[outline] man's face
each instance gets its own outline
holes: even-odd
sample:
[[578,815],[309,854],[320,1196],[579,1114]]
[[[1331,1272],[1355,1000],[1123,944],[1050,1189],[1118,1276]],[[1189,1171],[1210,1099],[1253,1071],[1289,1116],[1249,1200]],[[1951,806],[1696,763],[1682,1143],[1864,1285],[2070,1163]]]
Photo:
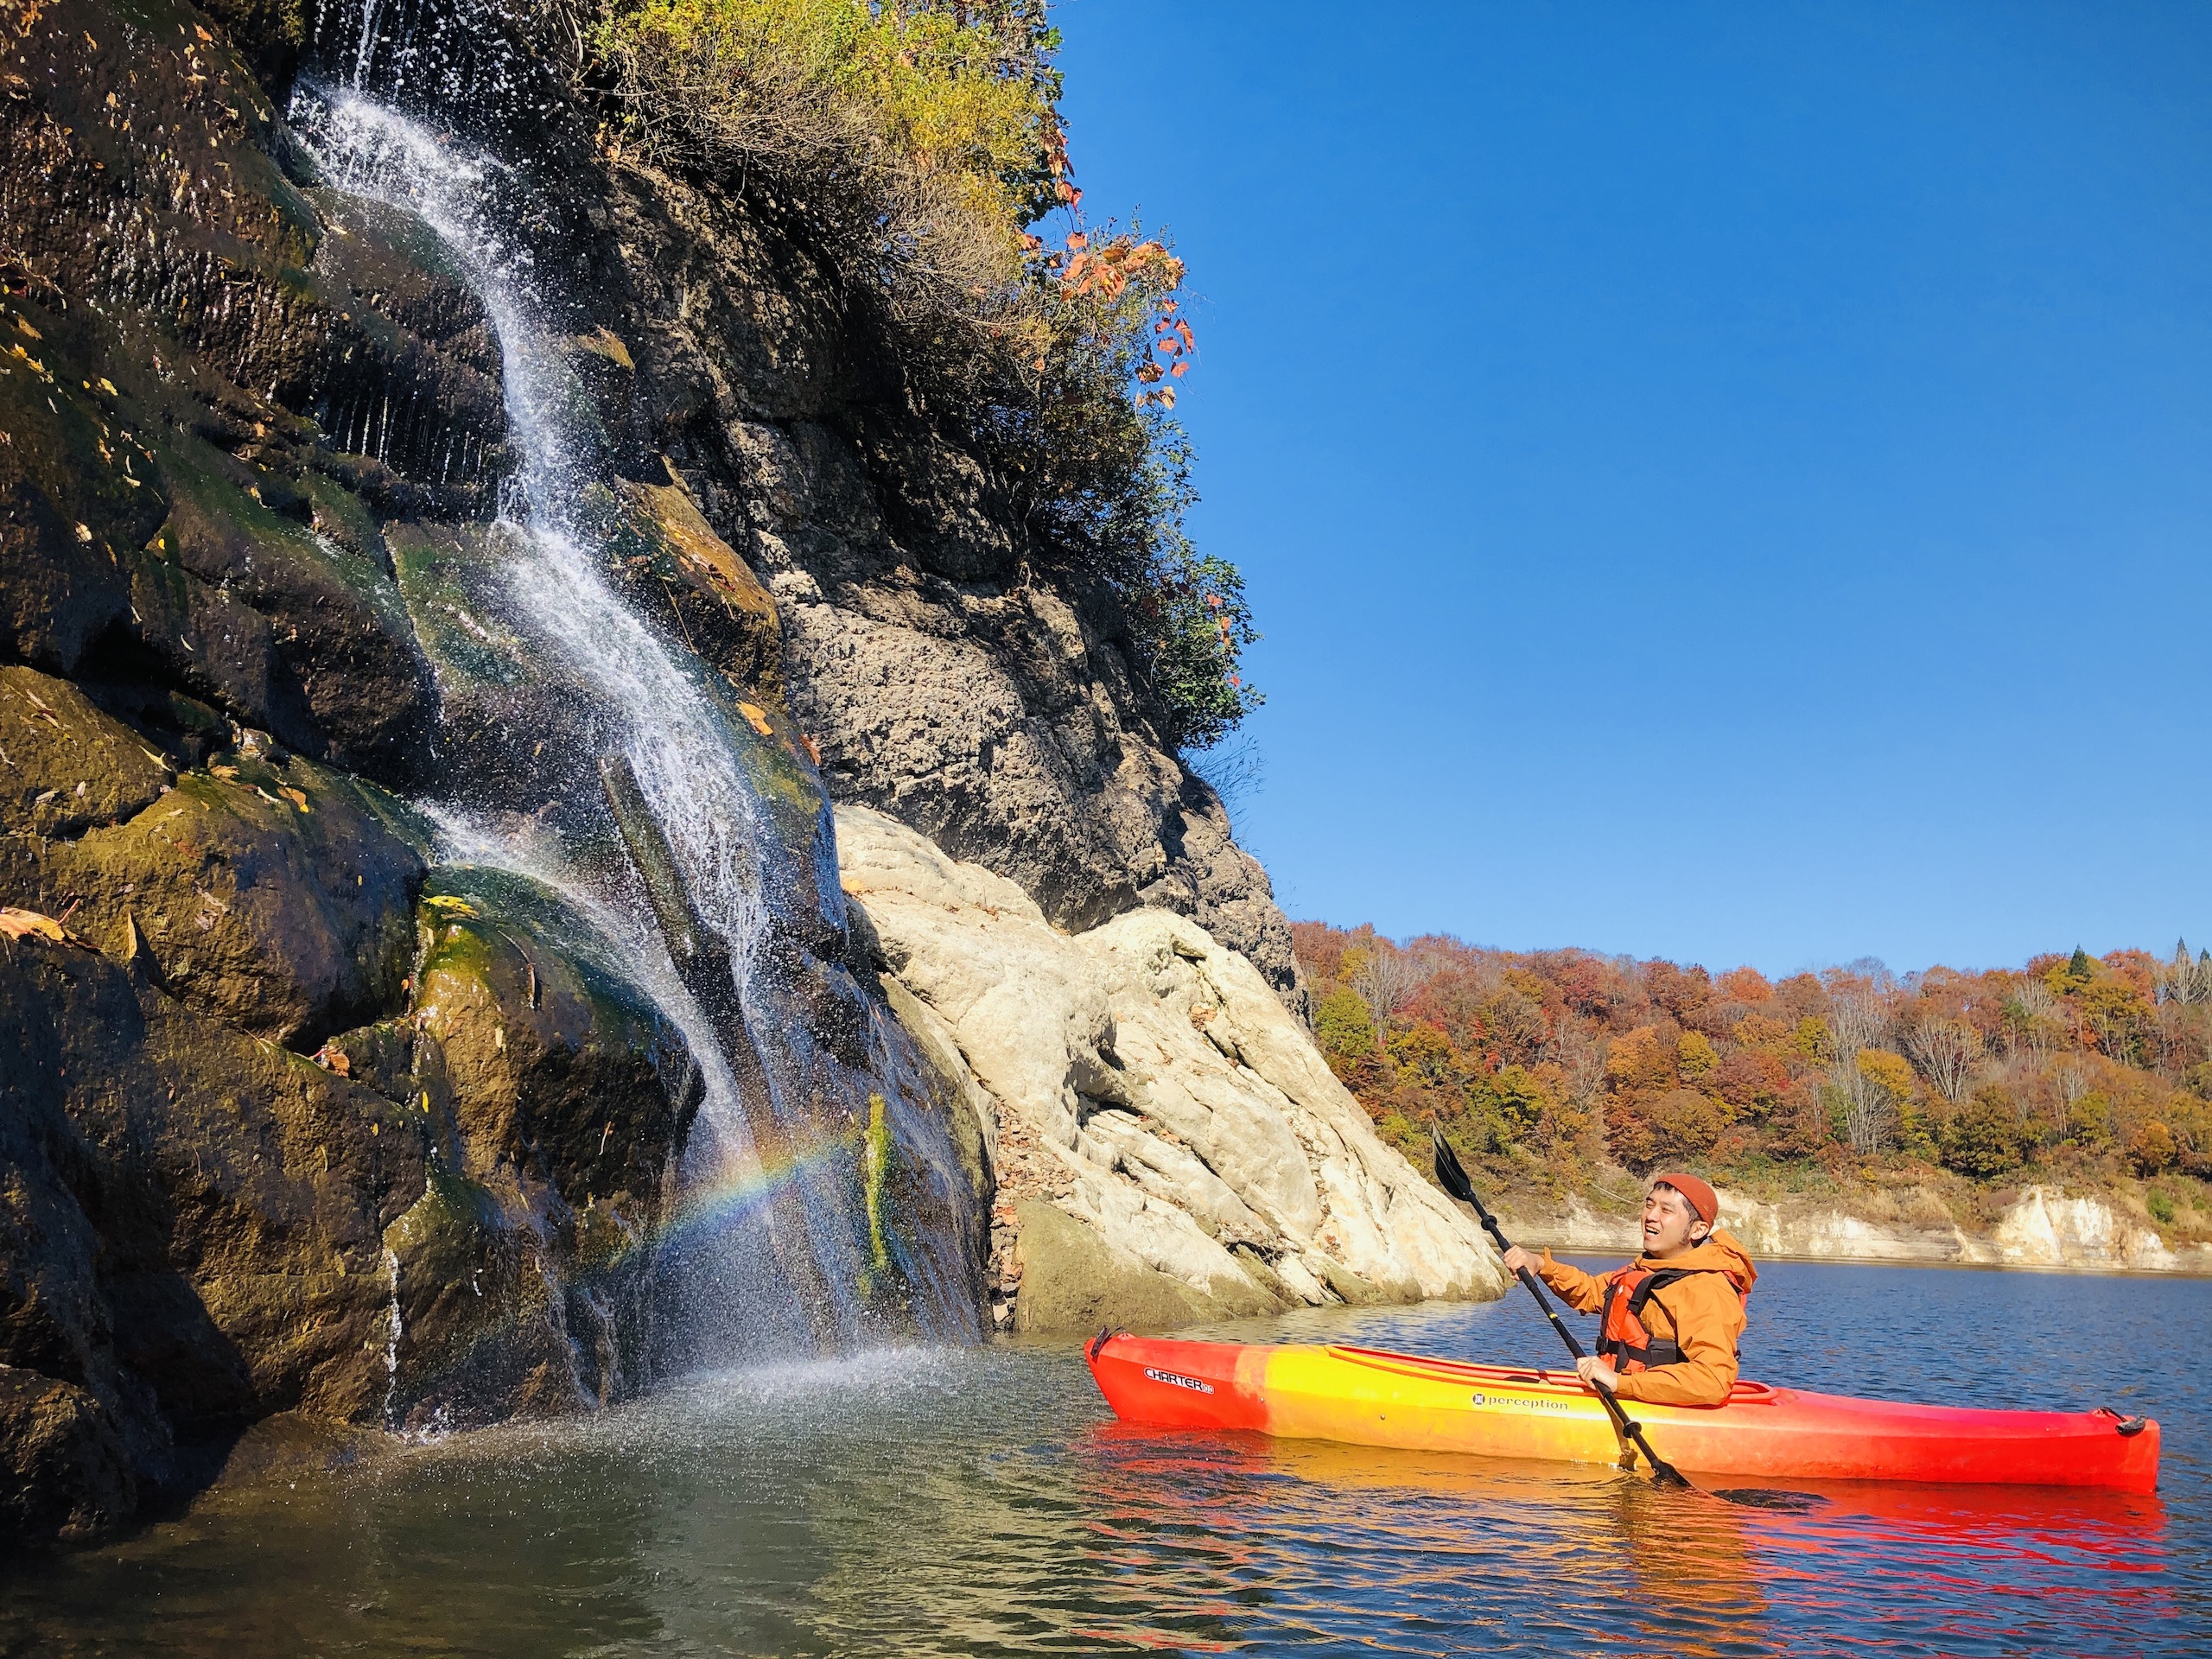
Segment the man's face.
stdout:
[[1677,1252],[1700,1240],[1709,1230],[1684,1196],[1669,1185],[1655,1184],[1647,1194],[1643,1217],[1643,1249],[1646,1255],[1662,1257]]

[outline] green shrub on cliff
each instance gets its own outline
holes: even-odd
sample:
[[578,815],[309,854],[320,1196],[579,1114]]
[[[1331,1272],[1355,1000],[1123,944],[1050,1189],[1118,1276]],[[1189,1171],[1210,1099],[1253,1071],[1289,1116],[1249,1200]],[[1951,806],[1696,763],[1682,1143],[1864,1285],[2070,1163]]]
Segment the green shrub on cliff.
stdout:
[[[957,242],[977,276],[1005,281],[1019,270],[1021,229],[1053,207],[1059,127],[1056,102],[1061,81],[1049,58],[1058,41],[1038,3],[874,4],[866,0],[641,0],[609,7],[594,38],[626,99],[633,139],[658,157],[724,174],[758,167],[789,181],[864,183],[893,200],[808,202],[817,215],[843,207],[905,209],[894,233],[925,238],[939,256]],[[931,222],[931,209],[965,219],[957,226]]]
[[[1058,107],[1061,80],[1044,0],[611,0],[592,36],[601,80],[623,113],[611,143],[748,196],[830,260],[894,332],[915,414],[957,429],[1042,561],[1100,577],[1123,599],[1139,665],[1156,697],[1168,744],[1199,749],[1220,740],[1260,701],[1240,675],[1240,653],[1255,637],[1235,566],[1194,552],[1181,531],[1191,493],[1188,444],[1169,412],[1196,346],[1180,298],[1185,267],[1158,236],[1084,225]],[[1033,229],[1057,210],[1068,220],[1055,239]]]

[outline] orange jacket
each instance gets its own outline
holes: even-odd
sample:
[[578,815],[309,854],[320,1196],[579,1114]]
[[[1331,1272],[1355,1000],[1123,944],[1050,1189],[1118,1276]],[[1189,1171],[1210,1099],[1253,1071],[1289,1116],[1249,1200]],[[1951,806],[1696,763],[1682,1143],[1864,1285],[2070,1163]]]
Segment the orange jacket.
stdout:
[[[1745,1325],[1744,1300],[1757,1276],[1757,1268],[1741,1246],[1726,1231],[1716,1231],[1688,1252],[1664,1261],[1640,1256],[1636,1265],[1655,1270],[1687,1271],[1690,1275],[1654,1291],[1643,1319],[1655,1338],[1672,1340],[1681,1349],[1682,1361],[1620,1376],[1614,1391],[1618,1398],[1659,1404],[1695,1406],[1718,1405],[1725,1401],[1738,1376],[1737,1344]],[[1547,1249],[1537,1270],[1543,1281],[1579,1313],[1596,1313],[1602,1307],[1607,1279],[1554,1261]]]

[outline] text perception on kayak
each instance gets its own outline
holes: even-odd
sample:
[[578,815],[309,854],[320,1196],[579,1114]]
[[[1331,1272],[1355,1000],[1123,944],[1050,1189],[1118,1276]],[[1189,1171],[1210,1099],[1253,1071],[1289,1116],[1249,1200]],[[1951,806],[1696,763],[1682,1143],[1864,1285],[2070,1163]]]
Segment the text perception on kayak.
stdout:
[[1471,1395],[1471,1404],[1476,1407],[1484,1407],[1492,1403],[1529,1410],[1542,1410],[1575,1412],[1580,1402],[1569,1400],[1556,1401],[1522,1396],[1506,1396],[1493,1403],[1482,1392]]
[[1214,1386],[1208,1382],[1147,1366],[1144,1374],[1148,1379],[1172,1386],[1209,1395],[1215,1393]]

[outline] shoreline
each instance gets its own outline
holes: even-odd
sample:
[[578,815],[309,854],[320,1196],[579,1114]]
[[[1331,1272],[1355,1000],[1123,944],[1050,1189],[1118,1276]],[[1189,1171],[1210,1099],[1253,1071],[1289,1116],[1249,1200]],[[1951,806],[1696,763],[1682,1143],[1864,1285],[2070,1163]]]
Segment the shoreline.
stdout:
[[[1860,1265],[1941,1266],[2166,1277],[2212,1277],[2212,1243],[2171,1242],[2156,1225],[2129,1216],[2102,1194],[2072,1195],[2054,1185],[2030,1185],[1985,1228],[1967,1229],[1935,1194],[1916,1187],[1887,1198],[1890,1206],[1907,1211],[1896,1218],[1872,1219],[1832,1198],[1801,1204],[1765,1201],[1720,1188],[1721,1226],[1737,1236],[1756,1260],[1849,1262]],[[1569,1253],[1611,1255],[1635,1250],[1633,1216],[1599,1213],[1578,1196],[1560,1211],[1522,1210],[1509,1198],[1500,1206],[1502,1220],[1529,1246]]]
[[[1949,1270],[2026,1274],[2117,1277],[2162,1281],[2181,1279],[2212,1280],[2212,1265],[2190,1265],[2165,1269],[2111,1266],[2027,1263],[1919,1256],[1850,1256],[1754,1253],[1754,1264],[1763,1268],[1775,1263],[1886,1268],[1910,1270]],[[1580,1267],[1597,1262],[1613,1266],[1630,1258],[1630,1248],[1604,1249],[1590,1244],[1562,1244],[1545,1240],[1532,1231],[1526,1238],[1515,1238],[1530,1250],[1549,1249],[1557,1259],[1571,1261]]]

